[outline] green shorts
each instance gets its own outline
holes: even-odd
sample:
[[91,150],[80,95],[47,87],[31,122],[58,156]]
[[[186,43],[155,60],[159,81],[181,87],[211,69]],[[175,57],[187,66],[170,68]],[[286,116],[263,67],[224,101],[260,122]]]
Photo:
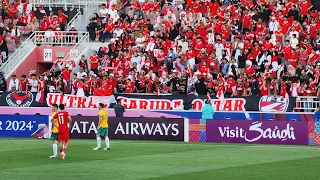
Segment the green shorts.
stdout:
[[50,140],[54,141],[58,141],[58,133],[52,133],[50,139]]
[[99,135],[104,137],[108,136],[108,128],[99,128],[98,132],[96,133],[99,134]]

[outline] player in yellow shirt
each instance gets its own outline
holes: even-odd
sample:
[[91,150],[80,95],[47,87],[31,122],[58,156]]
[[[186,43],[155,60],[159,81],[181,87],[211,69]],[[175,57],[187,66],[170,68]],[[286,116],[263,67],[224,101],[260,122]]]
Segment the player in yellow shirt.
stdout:
[[106,148],[103,150],[110,150],[109,140],[108,133],[108,114],[104,109],[104,105],[103,103],[99,103],[99,121],[97,129],[98,131],[96,135],[97,143],[97,147],[92,150],[101,150],[101,137],[105,137]]
[[[53,145],[52,144],[53,149],[53,153],[55,153],[49,158],[57,158],[58,156],[57,151],[58,153],[57,149],[58,150],[57,144],[58,140],[58,129],[57,127],[59,126],[58,121],[58,119],[54,119],[54,123],[55,125],[56,126],[52,125],[52,131],[50,139],[51,141],[52,139]],[[54,117],[58,111],[58,106],[57,104],[53,104],[52,107],[52,117]]]

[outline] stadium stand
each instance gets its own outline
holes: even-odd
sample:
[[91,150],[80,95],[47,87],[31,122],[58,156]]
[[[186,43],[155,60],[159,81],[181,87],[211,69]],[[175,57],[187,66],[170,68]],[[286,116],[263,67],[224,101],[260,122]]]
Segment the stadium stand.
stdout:
[[[176,0],[170,2],[145,0],[144,2],[123,0],[117,2],[108,0],[92,15],[86,28],[89,34],[90,42],[99,42],[103,45],[89,55],[83,55],[79,61],[71,62],[56,62],[50,71],[37,76],[33,74],[31,80],[19,80],[20,85],[13,89],[11,81],[6,83],[11,91],[26,90],[69,93],[88,96],[92,95],[101,96],[106,96],[115,92],[119,93],[184,94],[208,94],[216,96],[223,94],[230,97],[259,95],[263,96],[272,95],[285,97],[290,96],[319,96],[320,57],[319,46],[320,12],[313,7],[309,0],[299,0],[271,1],[260,0],[198,1],[189,1],[184,2]],[[50,25],[45,25],[45,19],[40,22],[40,30],[45,31],[46,41],[54,42],[62,41],[57,34],[66,28],[76,31],[77,27],[68,26],[65,20],[53,16]],[[64,38],[65,45],[79,42],[77,38]],[[36,30],[36,25],[31,23],[29,31],[22,34],[26,34]],[[58,17],[67,17],[61,11]],[[24,23],[17,19],[17,24]]]

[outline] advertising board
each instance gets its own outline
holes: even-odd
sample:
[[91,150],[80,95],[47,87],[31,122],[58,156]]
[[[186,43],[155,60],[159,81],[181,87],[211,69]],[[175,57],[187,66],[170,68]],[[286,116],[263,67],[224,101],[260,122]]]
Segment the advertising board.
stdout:
[[289,144],[304,145],[308,145],[308,121],[257,121],[223,120],[206,120],[206,142],[216,142],[223,143],[221,142],[232,143],[244,143],[267,144]]
[[0,115],[0,137],[12,137],[31,138],[29,137],[38,138],[48,138],[49,134],[48,117],[49,116],[31,115]]
[[[152,140],[175,141],[184,141],[184,119],[180,118],[125,118],[109,117],[109,135],[110,139],[131,140]],[[98,121],[98,117],[86,116],[72,116],[73,123],[72,127],[70,131],[70,137],[77,139],[95,139],[97,130]]]

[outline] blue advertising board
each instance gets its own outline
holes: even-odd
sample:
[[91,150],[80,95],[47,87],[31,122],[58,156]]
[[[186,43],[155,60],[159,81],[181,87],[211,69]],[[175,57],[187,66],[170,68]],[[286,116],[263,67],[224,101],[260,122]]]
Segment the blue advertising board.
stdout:
[[48,138],[49,131],[49,127],[48,122],[49,118],[48,116],[34,115],[0,115],[0,137],[12,137],[33,138]]

